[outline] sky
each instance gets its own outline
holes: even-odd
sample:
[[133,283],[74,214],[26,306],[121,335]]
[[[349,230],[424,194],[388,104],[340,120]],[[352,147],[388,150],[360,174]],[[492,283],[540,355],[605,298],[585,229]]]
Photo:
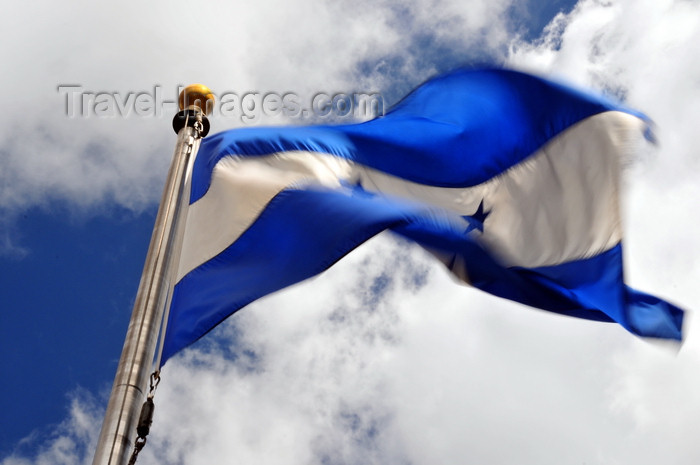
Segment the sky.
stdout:
[[[6,6],[0,53],[6,110],[0,114],[0,356],[0,465],[90,464],[131,311],[175,137],[170,126],[179,85],[202,81],[217,93],[295,93],[304,103],[320,93],[381,93],[387,107],[428,77],[463,65],[497,64],[548,76],[611,95],[654,119],[657,144],[643,147],[623,168],[626,280],[631,286],[664,297],[689,311],[681,348],[640,340],[618,326],[566,318],[507,302],[455,283],[424,251],[385,233],[369,241],[322,275],[253,303],[166,364],[155,399],[156,413],[148,444],[138,459],[141,464],[482,464],[699,464],[697,432],[700,428],[700,329],[693,318],[700,296],[700,208],[700,133],[696,128],[700,115],[700,3],[692,0],[596,0],[540,2],[536,0],[431,0],[383,1],[261,0],[254,2],[122,2],[112,5],[89,2],[14,2]],[[211,120],[213,131],[252,125],[326,123],[322,116],[293,117],[265,114],[258,106],[252,114],[216,114]],[[151,108],[133,103],[138,92],[160,97]],[[85,106],[74,104],[71,88],[90,95]]]

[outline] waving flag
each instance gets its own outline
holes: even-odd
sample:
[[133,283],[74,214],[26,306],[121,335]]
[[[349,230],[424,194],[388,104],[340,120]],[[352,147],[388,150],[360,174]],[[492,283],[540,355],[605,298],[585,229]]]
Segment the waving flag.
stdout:
[[683,311],[661,299],[629,289],[623,280],[619,193],[620,157],[647,128],[644,116],[610,101],[526,74],[508,70],[460,70],[431,80],[416,89],[384,117],[356,125],[237,129],[205,139],[193,167],[191,198],[182,253],[166,331],[162,362],[204,335],[232,313],[260,297],[320,273],[369,238],[386,229],[418,243],[435,255],[461,280],[486,292],[553,312],[600,321],[617,322],[632,333],[646,337],[681,339]]

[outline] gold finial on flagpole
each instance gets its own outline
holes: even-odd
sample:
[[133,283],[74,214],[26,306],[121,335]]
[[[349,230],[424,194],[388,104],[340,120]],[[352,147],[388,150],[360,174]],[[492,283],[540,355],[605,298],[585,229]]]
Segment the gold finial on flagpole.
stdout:
[[173,120],[173,128],[176,134],[185,126],[189,126],[196,127],[193,125],[198,124],[198,137],[204,137],[208,134],[210,125],[206,115],[211,114],[214,107],[215,97],[209,88],[202,84],[191,84],[183,89],[179,96],[178,102],[180,111],[175,116]]
[[214,104],[215,98],[213,94],[209,88],[202,84],[191,84],[182,90],[179,96],[179,106],[180,110],[194,109],[202,111],[205,115],[210,114]]

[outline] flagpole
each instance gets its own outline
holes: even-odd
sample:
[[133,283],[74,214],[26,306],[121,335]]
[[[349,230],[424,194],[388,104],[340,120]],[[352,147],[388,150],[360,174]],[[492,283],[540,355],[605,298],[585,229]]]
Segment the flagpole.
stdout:
[[171,279],[178,267],[181,240],[188,201],[189,185],[188,168],[198,149],[200,137],[204,137],[210,128],[206,115],[212,109],[214,96],[206,86],[196,84],[183,89],[179,99],[180,111],[172,121],[177,137],[176,146],[160,204],[124,344],[93,460],[93,465],[126,465],[135,443],[136,429],[142,404],[146,398],[149,376],[158,368],[159,360],[154,360],[160,327],[172,287]]

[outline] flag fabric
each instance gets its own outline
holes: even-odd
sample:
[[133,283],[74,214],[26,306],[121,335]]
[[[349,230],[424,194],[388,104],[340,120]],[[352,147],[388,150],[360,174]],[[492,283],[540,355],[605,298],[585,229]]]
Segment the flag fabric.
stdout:
[[437,256],[457,278],[488,293],[552,312],[599,321],[616,322],[638,336],[681,340],[683,311],[666,301],[628,288],[623,281],[622,236],[619,196],[620,160],[648,128],[646,116],[612,101],[528,74],[502,69],[461,69],[433,79],[418,87],[384,116],[361,124],[331,126],[248,128],[227,131],[205,139],[193,165],[190,202],[181,257],[165,335],[162,363],[251,301],[322,272],[369,238],[387,229],[418,244]]

